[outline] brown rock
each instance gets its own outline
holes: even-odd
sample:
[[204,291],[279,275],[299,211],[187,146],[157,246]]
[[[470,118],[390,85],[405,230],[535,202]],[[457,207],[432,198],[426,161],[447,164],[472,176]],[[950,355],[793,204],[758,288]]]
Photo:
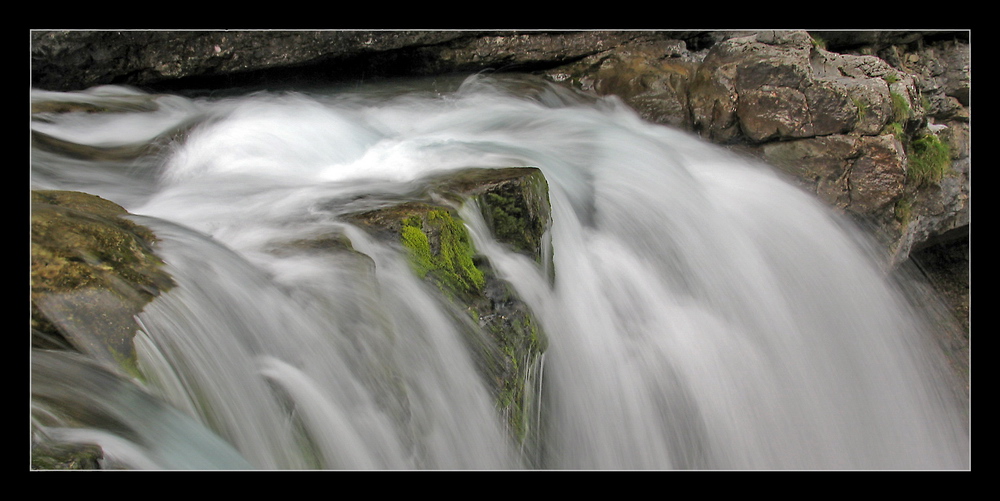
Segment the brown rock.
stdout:
[[893,134],[882,136],[870,136],[860,138],[858,147],[860,155],[851,168],[849,179],[851,190],[851,202],[849,207],[853,212],[861,214],[871,214],[885,209],[902,195],[906,178],[905,157],[902,151],[902,146]]
[[77,192],[55,191],[32,191],[31,224],[31,265],[32,345],[43,348],[71,348],[135,372],[135,355],[132,341],[136,328],[133,318],[151,299],[174,284],[162,267],[162,262],[152,253],[156,238],[150,230],[122,217],[128,214],[121,206],[95,196]]

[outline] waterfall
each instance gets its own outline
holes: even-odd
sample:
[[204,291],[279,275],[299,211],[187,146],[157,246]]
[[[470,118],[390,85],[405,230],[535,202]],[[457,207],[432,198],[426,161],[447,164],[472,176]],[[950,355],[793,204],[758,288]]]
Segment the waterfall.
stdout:
[[[176,283],[137,315],[136,351],[143,379],[128,378],[77,356],[32,352],[32,430],[37,436],[103,446],[106,467],[145,469],[614,469],[849,469],[967,469],[970,463],[968,413],[950,388],[928,326],[881,269],[864,235],[847,221],[763,166],[677,130],[645,122],[616,98],[597,99],[531,80],[476,75],[463,80],[437,79],[342,88],[247,92],[208,97],[151,94],[111,85],[73,94],[32,91],[32,100],[96,102],[113,110],[101,113],[36,113],[31,128],[40,137],[79,148],[73,154],[36,146],[32,153],[31,188],[85,191],[119,203],[160,238],[158,252]],[[383,201],[410,197],[427,177],[466,168],[539,168],[548,182],[552,216],[546,258],[536,262],[496,242],[474,207],[460,210],[477,249],[534,313],[549,341],[538,371],[537,412],[530,416],[538,444],[527,449],[512,439],[441,292],[415,275],[401,249],[369,235],[343,217]],[[314,253],[295,244],[335,234],[350,242],[350,252]],[[59,426],[46,419],[58,406],[87,409],[86,426]]]

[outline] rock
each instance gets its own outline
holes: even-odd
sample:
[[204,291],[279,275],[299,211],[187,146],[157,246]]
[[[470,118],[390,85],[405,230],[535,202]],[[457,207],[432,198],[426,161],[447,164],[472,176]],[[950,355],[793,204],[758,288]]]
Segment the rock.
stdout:
[[230,86],[303,79],[319,79],[327,82],[393,76],[442,74],[459,71],[472,72],[488,69],[548,67],[584,57],[636,36],[633,32],[551,32],[401,31],[267,31],[32,31],[32,81],[35,88],[54,90],[77,90],[104,84],[143,86],[172,85],[180,81],[218,86]]
[[628,103],[645,119],[657,123],[667,124],[680,128],[688,128],[688,83],[698,64],[699,57],[688,50],[684,42],[679,40],[647,38],[634,40],[585,58],[577,62],[547,72],[547,77],[554,81],[568,82],[580,89],[603,95],[616,95]]
[[851,203],[849,176],[851,165],[858,155],[858,138],[842,135],[827,136],[769,143],[760,148],[763,159],[768,163],[791,175],[790,180],[804,187],[832,206],[845,210]]
[[548,185],[543,174],[537,168],[509,168],[505,169],[471,169],[436,177],[431,179],[431,191],[461,204],[475,201],[494,237],[500,242],[540,263],[543,255],[545,233],[549,227],[551,215],[548,197]]
[[609,49],[641,36],[640,32],[616,31],[558,31],[552,32],[541,31],[537,32],[481,32],[469,37],[455,40],[443,47],[424,47],[417,50],[423,64],[417,71],[421,74],[488,69],[500,69],[509,70],[513,68],[523,71],[560,65]]
[[[913,50],[895,46],[897,67],[874,55],[831,53],[799,33],[763,32],[752,35],[727,39],[713,45],[688,84],[692,128],[715,142],[739,146],[745,151],[756,151],[765,161],[793,175],[794,179],[834,206],[843,209],[874,229],[877,239],[885,245],[888,265],[892,267],[905,260],[914,243],[968,223],[968,162],[967,109],[962,104],[968,88],[968,45],[954,39]],[[917,174],[918,139],[932,133],[950,146],[953,162],[950,173],[928,186]]]
[[941,320],[939,329],[944,335],[938,339],[964,387],[964,392],[968,397],[970,378],[969,368],[970,354],[970,281],[969,270],[970,262],[968,229],[958,229],[937,237],[912,251],[913,260],[929,280],[938,296],[942,299],[951,315],[951,322]]
[[[712,47],[692,79],[690,98],[693,128],[714,141],[722,143],[750,142],[755,143],[847,133],[866,135],[877,134],[893,119],[892,94],[899,93],[909,108],[914,109],[912,96],[917,95],[912,80],[875,57],[834,54],[817,47],[805,32],[763,32],[756,35],[726,40]],[[910,114],[906,120],[919,120],[919,116]]]
[[851,187],[851,210],[861,215],[877,214],[885,209],[902,195],[906,178],[905,160],[902,154],[902,145],[895,136],[891,135],[860,137],[859,142],[860,154],[850,170],[848,180]]
[[770,164],[791,175],[790,180],[814,193],[821,199],[853,216],[866,225],[874,228],[874,236],[884,246],[887,266],[893,267],[906,260],[911,249],[934,236],[970,224],[968,159],[954,159],[948,172],[938,181],[926,184],[918,184],[912,180],[912,145],[903,144],[897,135],[878,136],[836,135],[765,144],[752,151]]
[[[861,219],[869,221],[893,219],[896,202],[903,196],[906,178],[906,157],[901,143],[894,135],[870,136],[832,135],[791,141],[784,141],[765,144],[760,149],[763,160],[790,174],[793,181],[807,189],[829,204]],[[890,241],[898,236],[887,233],[883,237]]]
[[133,316],[162,291],[173,287],[173,281],[163,269],[163,263],[154,253],[156,238],[151,231],[125,218],[127,212],[118,205],[93,195],[77,192],[55,191],[33,191],[31,210],[31,307],[32,346],[46,349],[70,349],[84,353],[139,377],[132,340],[137,328]]
[[32,32],[32,78],[34,87],[52,90],[79,90],[98,85],[111,84],[142,86],[182,79],[246,75],[253,72],[292,68],[318,64],[331,60],[356,58],[361,55],[379,54],[405,47],[433,44],[468,36],[465,32],[455,31],[227,31],[38,31]]
[[810,32],[826,49],[840,51],[859,51],[866,48],[868,53],[873,53],[885,47],[889,46],[912,43],[930,32],[918,31],[891,31],[887,30],[869,31],[845,31],[814,31]]
[[542,238],[550,223],[547,184],[541,172],[533,168],[505,169],[473,169],[449,173],[429,179],[422,194],[410,200],[389,203],[380,208],[347,215],[345,219],[385,242],[397,245],[409,255],[414,272],[440,290],[444,303],[454,308],[456,320],[466,326],[467,340],[476,355],[479,369],[494,393],[499,411],[505,417],[516,440],[530,445],[534,431],[526,418],[535,412],[540,358],[546,347],[545,337],[527,304],[520,299],[512,287],[498,276],[484,257],[478,254],[456,210],[466,203],[476,202],[497,240],[508,245],[515,251],[538,260],[544,255]]

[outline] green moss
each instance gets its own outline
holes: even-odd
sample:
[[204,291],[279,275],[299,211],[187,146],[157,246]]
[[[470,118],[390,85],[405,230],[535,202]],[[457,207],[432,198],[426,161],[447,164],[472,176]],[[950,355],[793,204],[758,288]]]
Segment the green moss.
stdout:
[[415,275],[437,285],[455,320],[463,326],[464,339],[474,354],[477,368],[492,393],[498,413],[507,425],[513,439],[528,449],[535,446],[538,431],[533,424],[537,421],[542,353],[545,349],[544,334],[533,318],[530,307],[521,301],[512,287],[496,274],[485,257],[478,255],[464,224],[451,209],[474,201],[493,237],[514,251],[541,261],[543,237],[550,221],[550,213],[547,182],[539,169],[518,167],[506,169],[469,169],[428,181],[426,197],[351,215],[347,219],[381,240],[402,244]]
[[429,183],[428,192],[442,199],[449,200],[460,206],[472,200],[476,203],[489,229],[497,241],[507,246],[514,251],[531,257],[537,262],[541,260],[541,242],[550,220],[550,211],[547,181],[539,169],[532,167],[514,167],[499,169],[469,169],[455,173],[450,173]]
[[514,251],[530,256],[537,261],[541,259],[541,243],[545,228],[547,201],[547,185],[535,186],[536,178],[527,178],[520,184],[508,184],[483,194],[479,199],[483,215],[493,234],[497,240],[510,246]]
[[[481,290],[485,283],[483,272],[477,267],[473,259],[475,252],[469,236],[461,222],[454,219],[447,210],[431,210],[422,217],[418,215],[411,216],[403,221],[400,237],[403,245],[409,252],[414,271],[422,278],[431,275],[443,289],[460,293],[472,293]],[[429,233],[435,236],[437,246],[433,245]]]
[[431,253],[430,244],[427,237],[420,228],[416,226],[403,226],[401,233],[401,241],[410,253],[411,263],[416,274],[423,278],[434,268],[433,257]]
[[908,157],[908,180],[916,186],[921,186],[939,183],[944,176],[951,170],[951,152],[949,146],[933,134],[927,134],[912,141]]
[[475,252],[470,238],[463,224],[453,218],[447,211],[433,211],[428,215],[432,223],[439,220],[442,224],[441,255],[445,263],[468,285],[477,290],[481,289],[485,284],[484,274],[476,266],[473,259]]
[[898,92],[892,91],[890,93],[893,117],[892,121],[886,125],[884,132],[890,134],[894,134],[902,141],[906,141],[904,124],[912,118],[913,114],[908,99]]
[[500,321],[486,326],[495,344],[488,372],[496,383],[496,404],[516,440],[523,444],[532,432],[529,425],[530,418],[537,410],[537,389],[539,365],[541,355],[547,348],[544,334],[537,326],[530,315],[523,312],[517,312]]
[[897,136],[900,140],[904,140],[904,130],[902,124],[898,122],[891,122],[893,123],[887,124],[883,132],[889,134]]
[[515,201],[512,197],[506,197],[496,193],[485,193],[485,200],[493,222],[494,230],[497,234],[498,238],[505,240],[523,240],[525,233],[524,229],[525,223],[525,216],[523,208],[517,205]]
[[896,122],[901,122],[911,118],[911,111],[909,103],[905,96],[897,92],[890,92],[890,96],[892,103],[893,114]]
[[[526,381],[530,381],[529,368],[542,351],[544,342],[538,329],[523,309],[497,311],[496,303],[506,304],[516,301],[509,289],[504,298],[495,301],[482,295],[488,278],[474,261],[475,249],[463,224],[446,209],[421,206],[413,209],[417,212],[402,217],[399,239],[408,252],[412,268],[418,276],[431,280],[447,295],[464,307],[472,322],[489,336],[485,344],[472,338],[471,343],[480,353],[481,370],[493,388],[497,408],[508,424],[515,440],[523,442],[528,433],[526,414]],[[505,225],[516,225],[512,218],[517,209],[510,204],[500,202],[503,197],[493,196],[493,201],[502,205],[497,213]]]

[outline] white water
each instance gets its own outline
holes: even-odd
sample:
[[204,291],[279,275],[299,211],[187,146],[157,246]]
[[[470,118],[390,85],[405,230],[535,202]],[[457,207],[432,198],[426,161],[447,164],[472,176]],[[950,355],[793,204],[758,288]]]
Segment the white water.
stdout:
[[[112,427],[40,430],[62,439],[97,442],[104,446],[109,465],[134,468],[387,469],[964,469],[969,467],[968,418],[938,373],[939,357],[916,313],[907,306],[848,224],[767,170],[677,131],[645,123],[616,99],[588,100],[548,86],[471,77],[455,90],[441,82],[404,93],[392,88],[316,93],[273,92],[215,99],[155,96],[161,111],[47,116],[32,128],[69,141],[102,146],[147,141],[193,127],[159,154],[129,161],[82,161],[34,151],[32,188],[82,190],[114,200],[160,234],[162,256],[179,285],[146,307],[136,342],[147,383],[129,381],[160,402],[146,410],[170,426],[139,425],[125,438]],[[522,449],[510,439],[457,329],[427,286],[414,278],[400,254],[341,221],[341,214],[364,208],[367,200],[407,194],[424,176],[451,168],[537,166],[550,183],[554,282],[541,267],[496,245],[465,210],[478,247],[530,305],[547,333],[538,448]],[[68,382],[78,363],[35,364],[35,396],[84,392]],[[297,252],[286,243],[341,231],[364,256]],[[118,409],[117,393],[92,395],[90,405]],[[131,90],[104,87],[99,91],[131,100]],[[186,461],[181,445],[166,453],[164,444],[193,443]],[[80,96],[33,92],[37,100]],[[224,446],[190,437],[215,436]],[[189,429],[186,441],[171,435]]]

